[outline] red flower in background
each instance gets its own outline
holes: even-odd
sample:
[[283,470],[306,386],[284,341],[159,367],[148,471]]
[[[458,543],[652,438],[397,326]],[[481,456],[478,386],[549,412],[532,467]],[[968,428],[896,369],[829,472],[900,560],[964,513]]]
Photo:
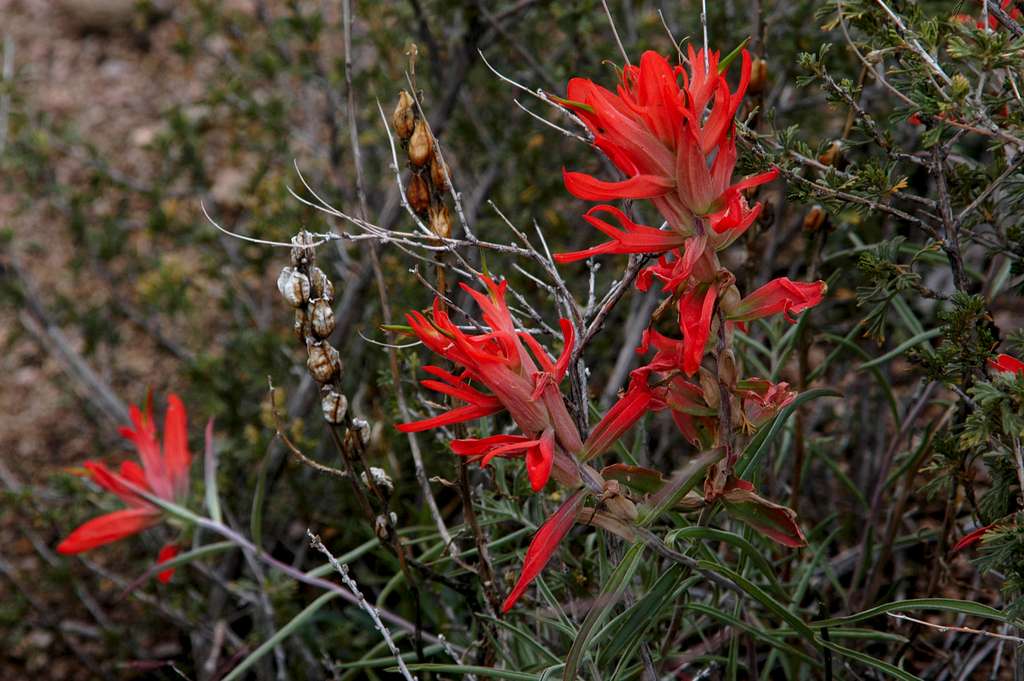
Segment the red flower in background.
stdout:
[[[417,311],[406,315],[412,331],[428,348],[462,367],[462,373],[457,375],[435,366],[428,366],[423,369],[441,380],[424,379],[422,385],[467,403],[438,416],[396,426],[402,432],[417,432],[507,411],[524,435],[500,435],[479,439],[454,440],[450,445],[456,454],[472,457],[485,465],[495,457],[524,456],[532,487],[538,491],[546,484],[559,449],[570,454],[578,452],[583,445],[579,432],[566,407],[559,385],[567,372],[574,343],[573,328],[567,320],[560,320],[565,344],[561,356],[555,361],[533,337],[516,329],[505,300],[506,282],[499,284],[489,277],[482,276],[489,293],[485,294],[461,284],[476,301],[490,330],[476,335],[467,334],[453,323],[439,300],[435,301],[431,321]],[[484,393],[470,386],[470,380],[487,388],[491,394]]]
[[990,368],[1000,372],[1020,373],[1024,372],[1024,363],[1009,355],[1005,354],[999,354],[996,359],[990,359],[988,363]]
[[[185,407],[176,394],[168,396],[168,406],[165,417],[163,447],[158,443],[156,426],[152,413],[152,403],[148,404],[144,415],[134,404],[129,412],[134,428],[122,427],[121,434],[136,446],[142,465],[130,460],[122,462],[119,471],[115,473],[99,462],[87,461],[84,466],[95,483],[121,498],[128,507],[94,518],[80,526],[58,545],[57,550],[63,554],[75,554],[108,544],[138,533],[160,522],[164,511],[134,491],[138,489],[172,503],[183,502],[188,494],[191,457],[187,444],[187,421]],[[159,550],[158,563],[164,563],[179,552],[172,543]],[[174,569],[162,571],[159,575],[161,581],[168,582]]]

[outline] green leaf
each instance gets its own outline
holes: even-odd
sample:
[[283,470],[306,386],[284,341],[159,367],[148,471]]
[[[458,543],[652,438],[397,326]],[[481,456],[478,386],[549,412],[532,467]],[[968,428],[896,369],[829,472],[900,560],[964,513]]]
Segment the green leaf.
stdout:
[[815,636],[812,629],[801,619],[791,612],[781,603],[759,586],[750,581],[738,573],[720,564],[704,560],[697,562],[701,569],[720,574],[731,580],[745,592],[763,605],[792,627],[799,634],[810,640]]
[[205,485],[205,501],[212,520],[218,524],[222,524],[222,514],[217,486],[217,473],[216,452],[213,437],[213,429],[214,421],[212,417],[206,426],[205,435],[204,473]]
[[871,667],[903,681],[922,681],[920,678],[893,665],[878,659],[872,656],[840,645],[830,641],[826,641],[820,636],[816,635],[815,639],[818,644],[851,659],[858,661],[867,666]]
[[916,335],[909,339],[892,350],[870,361],[866,362],[858,367],[856,371],[861,371],[875,367],[885,363],[901,355],[908,349],[925,341],[938,336],[942,334],[942,329],[935,328]]
[[1001,612],[990,607],[976,602],[941,598],[912,599],[883,604],[849,616],[811,622],[810,626],[816,629],[824,627],[832,627],[856,623],[888,612],[927,610],[949,611],[1003,622],[1007,620]]
[[[426,663],[407,665],[410,672],[425,671],[442,673],[469,674],[479,675],[484,678],[499,679],[508,679],[512,681],[539,681],[540,677],[534,674],[477,666],[450,664],[439,664]],[[390,667],[384,671],[398,673],[398,667]]]
[[640,525],[650,525],[665,512],[675,507],[697,483],[702,480],[708,467],[721,460],[724,456],[724,449],[718,448],[700,454],[672,476],[671,481],[650,499],[654,507],[646,512],[641,518]]
[[658,614],[662,609],[674,607],[670,594],[675,590],[682,575],[682,566],[674,565],[665,571],[645,595],[632,606],[611,621],[595,638],[603,639],[607,630],[608,645],[604,646],[600,654],[599,668],[605,669],[623,659],[628,651],[642,640],[645,632],[657,619]]
[[784,597],[784,593],[778,581],[775,569],[764,556],[762,551],[758,549],[743,537],[737,534],[723,530],[696,525],[672,531],[666,537],[666,543],[672,545],[679,539],[700,539],[725,542],[737,549],[747,557],[752,563],[768,580],[770,588],[780,597]]
[[221,681],[233,681],[240,678],[249,668],[297,629],[309,621],[316,612],[334,598],[338,596],[340,592],[330,591],[320,596],[249,655]]
[[644,550],[644,543],[636,543],[629,549],[600,592],[580,628],[566,659],[563,677],[564,681],[574,681],[580,664],[591,643],[592,633],[608,614],[613,606],[619,601],[638,567]]

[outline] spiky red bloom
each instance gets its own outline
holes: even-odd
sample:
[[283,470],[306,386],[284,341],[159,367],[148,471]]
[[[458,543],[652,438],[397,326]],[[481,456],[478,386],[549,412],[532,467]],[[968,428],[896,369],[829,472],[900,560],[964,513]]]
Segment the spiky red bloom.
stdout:
[[[142,465],[130,460],[122,462],[118,472],[113,472],[102,462],[86,461],[84,465],[94,483],[118,496],[128,507],[91,519],[76,529],[58,545],[57,550],[64,554],[80,553],[133,535],[158,523],[164,511],[133,491],[137,489],[173,503],[182,502],[188,496],[191,456],[187,444],[187,419],[185,407],[176,394],[168,396],[168,406],[165,417],[163,446],[158,442],[151,402],[143,414],[134,404],[130,410],[130,417],[134,427],[122,427],[120,433],[135,445]],[[158,562],[165,562],[178,551],[169,544],[161,550]],[[161,572],[161,581],[167,581],[173,569]]]
[[[761,205],[749,206],[742,192],[776,178],[775,169],[732,185],[736,156],[734,119],[750,78],[750,55],[743,49],[740,83],[732,92],[724,75],[729,65],[720,62],[719,54],[689,49],[689,70],[671,66],[666,58],[652,51],[644,52],[638,66],[627,65],[615,94],[587,79],[575,78],[569,82],[565,104],[577,114],[593,134],[595,143],[628,178],[618,182],[606,182],[582,173],[565,171],[564,177],[567,190],[583,200],[649,199],[669,224],[670,229],[684,237],[705,233],[705,222],[711,227],[709,244],[718,250],[734,240],[757,218]],[[647,252],[663,252],[673,246],[655,241]],[[616,251],[607,246],[599,252],[638,252],[634,250]]]
[[742,299],[734,308],[726,311],[727,318],[731,321],[746,322],[780,313],[790,322],[794,322],[792,314],[798,313],[815,306],[821,302],[828,289],[824,281],[808,282],[795,282],[783,276],[768,283]]
[[[491,328],[487,332],[471,335],[458,328],[451,320],[440,301],[436,299],[430,321],[417,311],[406,316],[412,331],[429,349],[463,368],[459,375],[429,365],[424,370],[441,380],[423,380],[422,385],[467,403],[438,416],[396,426],[402,432],[417,432],[507,411],[522,431],[523,436],[498,436],[481,440],[456,440],[451,445],[457,454],[475,457],[485,464],[495,456],[525,456],[532,487],[537,491],[547,483],[555,456],[556,444],[567,453],[576,453],[583,446],[579,432],[566,407],[559,385],[567,372],[574,343],[573,327],[566,319],[560,320],[565,346],[556,362],[533,337],[516,329],[505,300],[506,282],[498,283],[483,275],[486,294],[463,284],[463,288],[473,297],[483,312],[483,320]],[[470,381],[489,389],[489,394],[472,387]]]

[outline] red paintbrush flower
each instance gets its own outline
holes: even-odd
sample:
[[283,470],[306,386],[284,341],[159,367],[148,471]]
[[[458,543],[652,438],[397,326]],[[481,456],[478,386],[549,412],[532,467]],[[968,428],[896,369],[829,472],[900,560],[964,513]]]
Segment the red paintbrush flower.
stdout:
[[999,354],[996,359],[990,359],[988,363],[990,368],[1000,372],[1007,372],[1016,374],[1024,372],[1024,363],[1009,355],[1005,354]]
[[[135,491],[140,490],[172,503],[183,502],[188,494],[191,457],[187,444],[187,421],[185,407],[177,395],[171,394],[168,398],[168,406],[165,417],[163,447],[159,444],[150,402],[144,414],[134,405],[129,409],[134,428],[122,427],[121,434],[135,444],[142,466],[130,460],[122,462],[119,471],[115,473],[99,462],[87,461],[84,465],[93,481],[101,487],[120,497],[128,507],[95,518],[80,526],[58,545],[57,550],[63,554],[80,553],[131,536],[160,522],[164,512]],[[166,562],[178,552],[172,544],[161,549],[157,562]],[[160,580],[167,582],[173,570],[160,572]]]
[[747,296],[731,309],[725,310],[727,319],[736,322],[747,322],[775,314],[782,313],[789,322],[795,322],[792,315],[813,307],[820,303],[828,289],[824,281],[808,282],[795,282],[783,276],[768,283]]
[[[564,343],[562,355],[555,361],[533,337],[516,329],[505,300],[506,282],[498,284],[489,277],[482,276],[489,293],[485,294],[463,284],[463,288],[475,299],[490,330],[476,335],[467,334],[453,323],[439,300],[435,301],[431,321],[416,311],[406,316],[413,332],[431,350],[462,367],[462,373],[458,375],[430,365],[424,370],[441,380],[423,380],[422,385],[467,403],[438,416],[396,426],[402,432],[417,432],[507,411],[522,431],[523,436],[498,436],[481,440],[456,440],[451,445],[457,454],[475,457],[485,464],[495,456],[525,456],[532,486],[536,491],[544,487],[560,451],[571,455],[581,449],[582,443],[578,430],[566,407],[559,385],[567,372],[574,342],[573,328],[567,320],[561,320]],[[488,394],[469,386],[471,380],[490,390]],[[570,466],[562,466],[567,471],[575,470]]]
[[[626,66],[616,94],[581,77],[570,80],[564,104],[575,112],[593,134],[595,143],[628,179],[610,183],[582,173],[565,171],[564,178],[567,189],[580,199],[600,201],[622,198],[649,198],[667,222],[671,231],[685,237],[706,233],[705,224],[710,225],[711,243],[717,250],[732,242],[758,217],[760,204],[750,207],[741,192],[774,179],[777,169],[731,185],[736,159],[734,118],[749,82],[750,58],[744,49],[739,87],[731,92],[724,73],[736,52],[721,61],[719,55],[689,48],[689,72],[681,66],[672,67],[663,56],[651,51],[643,53],[639,66]],[[664,252],[673,246],[663,238],[646,251],[615,249],[612,243],[594,253]],[[629,248],[640,249],[644,244],[635,242]]]

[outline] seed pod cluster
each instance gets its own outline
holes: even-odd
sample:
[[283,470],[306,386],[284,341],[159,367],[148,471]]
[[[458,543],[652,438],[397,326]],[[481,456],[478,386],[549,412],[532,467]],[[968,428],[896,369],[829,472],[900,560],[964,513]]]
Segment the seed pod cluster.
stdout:
[[444,202],[444,195],[448,188],[448,173],[426,121],[420,116],[412,95],[404,90],[399,93],[399,99],[392,117],[394,128],[405,150],[412,173],[406,188],[406,198],[410,209],[422,218],[426,218],[431,230],[440,238],[448,238],[451,234],[452,221],[451,214]]
[[295,311],[294,331],[299,342],[305,346],[307,353],[307,369],[321,387],[321,406],[324,419],[330,424],[347,426],[361,440],[370,426],[364,419],[352,419],[347,399],[341,389],[343,367],[338,350],[328,341],[336,325],[333,309],[334,287],[327,274],[316,265],[315,252],[311,246],[313,239],[309,232],[301,231],[292,239],[291,264],[283,268],[276,283],[282,296]]

